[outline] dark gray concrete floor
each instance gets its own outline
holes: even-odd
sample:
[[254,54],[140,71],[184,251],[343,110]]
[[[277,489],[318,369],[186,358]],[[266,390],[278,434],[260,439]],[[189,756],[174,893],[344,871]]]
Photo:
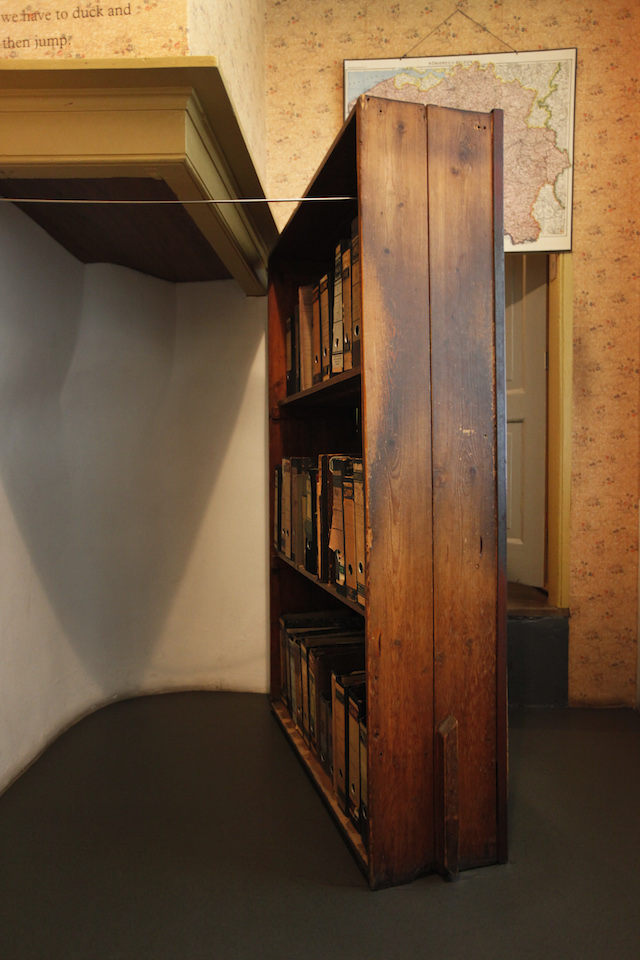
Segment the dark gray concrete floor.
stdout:
[[0,799],[0,960],[192,960],[262,958],[266,960],[387,960],[421,958],[486,960],[636,960],[640,954],[640,716],[632,711],[573,711],[565,709],[520,709],[511,717],[509,864],[465,873],[453,885],[431,876],[408,886],[372,893],[275,723],[263,695],[186,692],[115,703],[69,729]]

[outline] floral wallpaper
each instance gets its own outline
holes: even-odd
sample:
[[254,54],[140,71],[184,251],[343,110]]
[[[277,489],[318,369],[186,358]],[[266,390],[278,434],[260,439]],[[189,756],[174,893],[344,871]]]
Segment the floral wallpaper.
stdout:
[[[640,135],[640,88],[637,41],[640,30],[640,7],[632,0],[538,0],[366,0],[340,3],[329,0],[267,0],[267,88],[268,196],[300,196],[343,122],[343,59],[483,53],[576,46],[578,54],[574,176],[574,379],[572,467],[570,619],[570,701],[582,705],[636,705],[638,613],[639,380],[640,250],[638,155]],[[280,225],[285,222],[291,208],[282,204],[274,211]]]
[[266,119],[264,107],[264,84],[266,43],[265,0],[188,0],[189,55],[215,55],[218,59],[223,78],[235,107],[258,174],[264,183],[266,176]]

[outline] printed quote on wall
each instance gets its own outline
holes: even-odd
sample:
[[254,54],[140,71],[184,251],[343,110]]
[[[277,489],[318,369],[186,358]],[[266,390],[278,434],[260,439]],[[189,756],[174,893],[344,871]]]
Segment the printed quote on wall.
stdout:
[[[0,19],[4,28],[12,27],[15,33],[6,33],[2,39],[2,48],[6,51],[46,47],[62,50],[72,42],[73,35],[66,32],[72,28],[74,20],[91,19],[97,22],[101,18],[131,16],[131,2],[123,6],[105,6],[99,5],[84,7],[77,5],[71,12],[67,9],[41,10],[34,10],[30,8],[0,14]],[[21,30],[25,25],[41,27],[40,33],[35,33],[31,36],[25,36]]]
[[40,6],[32,4],[22,6],[0,0],[0,58],[64,57],[166,55],[187,53],[183,0],[140,3],[135,1],[103,3],[61,3]]

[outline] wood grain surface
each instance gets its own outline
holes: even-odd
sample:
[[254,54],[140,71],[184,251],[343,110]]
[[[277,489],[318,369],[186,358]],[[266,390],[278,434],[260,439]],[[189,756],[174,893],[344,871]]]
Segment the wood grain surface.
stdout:
[[435,722],[437,726],[450,714],[458,720],[460,855],[461,866],[492,862],[497,855],[496,792],[496,667],[497,549],[495,353],[494,340],[493,149],[491,123],[486,115],[429,107],[429,229],[430,233],[432,410],[433,447],[435,695]]
[[370,861],[374,885],[406,880],[433,861],[433,654],[431,473],[427,171],[426,164],[426,114],[410,104],[366,97],[361,115],[360,192],[363,347],[364,460],[366,477],[368,722],[369,756]]

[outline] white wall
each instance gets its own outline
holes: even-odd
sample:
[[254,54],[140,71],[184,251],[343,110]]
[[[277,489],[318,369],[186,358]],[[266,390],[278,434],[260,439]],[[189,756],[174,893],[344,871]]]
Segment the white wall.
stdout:
[[266,300],[246,299],[235,282],[172,285],[114,265],[81,265],[16,209],[3,204],[0,209],[0,783],[2,789],[60,731],[84,713],[113,698],[175,688],[267,689],[267,608],[265,366]]

